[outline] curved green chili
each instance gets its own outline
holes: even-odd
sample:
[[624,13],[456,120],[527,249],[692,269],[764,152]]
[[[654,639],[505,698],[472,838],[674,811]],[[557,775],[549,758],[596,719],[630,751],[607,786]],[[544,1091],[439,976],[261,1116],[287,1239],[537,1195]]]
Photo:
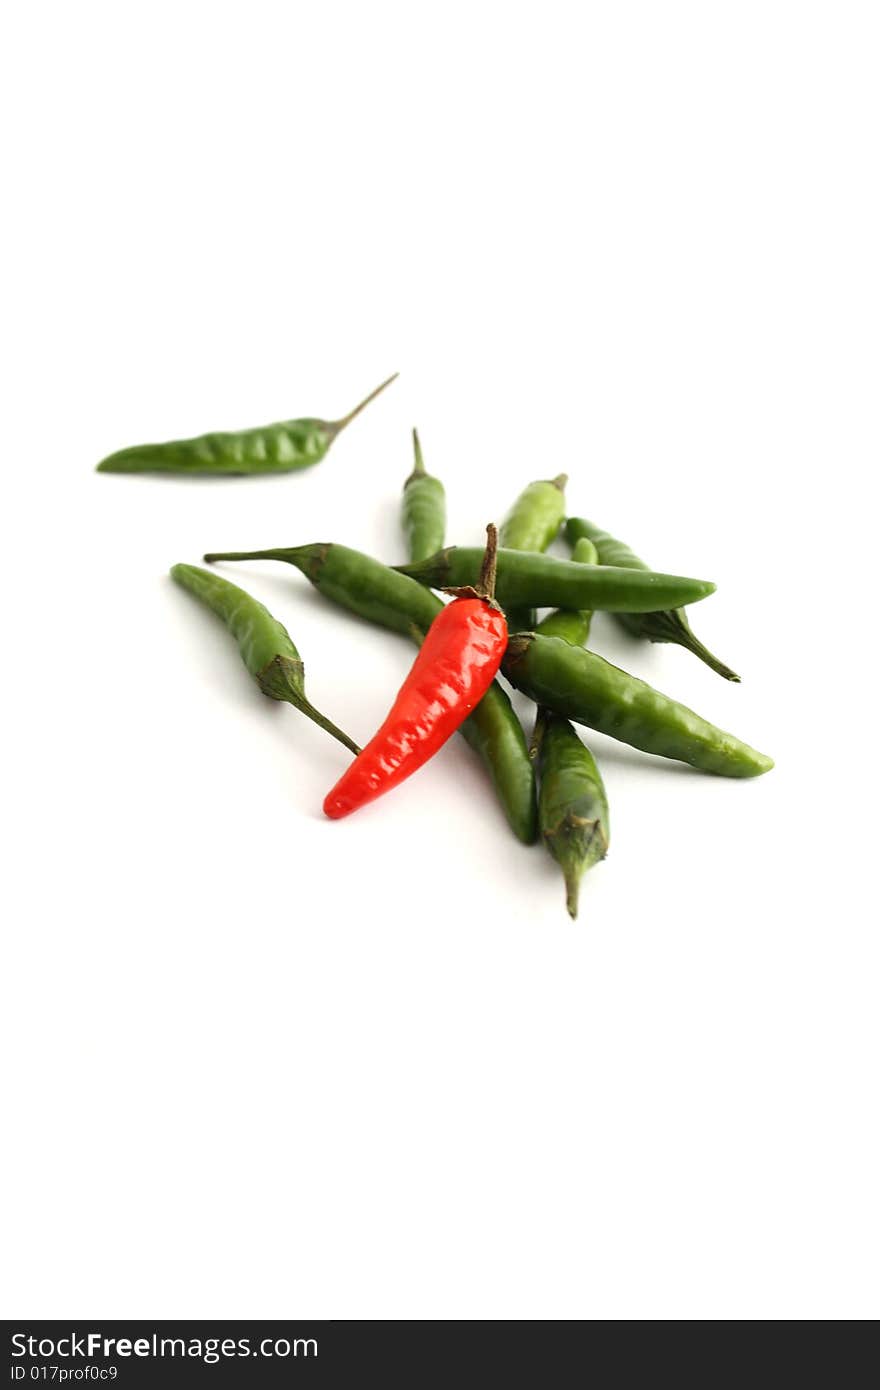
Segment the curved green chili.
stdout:
[[[403,634],[419,643],[443,605],[432,593],[413,580],[367,555],[340,545],[326,543],[272,551],[205,555],[206,562],[236,559],[277,559],[294,565],[326,597],[371,622]],[[511,828],[523,843],[533,843],[537,835],[535,777],[522,727],[503,688],[496,681],[459,730],[484,761]]]
[[585,649],[573,647],[559,638],[522,634],[510,639],[503,669],[510,682],[538,703],[564,716],[645,751],[681,761],[710,772],[731,777],[759,776],[773,767],[773,760],[704,720],[694,712]]
[[[640,615],[619,615],[618,620],[631,634],[655,642],[665,642],[677,644],[690,651],[724,679],[739,683],[740,677],[711,653],[693,633],[684,608],[676,607]],[[601,565],[622,566],[631,569],[648,569],[643,561],[623,543],[584,518],[568,518],[565,528],[566,539],[573,545],[586,537],[595,543]]]
[[[497,600],[507,610],[519,607],[552,607],[631,612],[647,612],[694,602],[714,592],[715,586],[710,582],[636,569],[585,565],[541,554],[503,549],[498,551]],[[463,587],[477,583],[483,551],[474,547],[448,547],[421,563],[396,567],[399,572],[433,588]]]
[[284,473],[303,469],[318,463],[341,431],[397,377],[395,373],[373,391],[342,419],[330,422],[311,418],[281,421],[270,425],[236,432],[217,432],[170,442],[129,447],[110,455],[97,465],[98,471],[120,473],[154,472],[195,476],[231,476]]
[[583,873],[606,856],[609,842],[609,821],[607,797],[602,779],[593,756],[566,719],[542,710],[538,758],[540,779],[539,800],[539,830],[548,850],[561,867],[565,881],[567,908],[572,919],[577,916],[579,888]]
[[[499,544],[507,549],[540,553],[546,550],[558,533],[565,515],[565,490],[567,475],[561,474],[552,480],[541,480],[530,483],[517,497],[499,530]],[[513,632],[531,630],[535,627],[536,615],[533,608],[511,608],[507,614],[509,630]]]
[[264,694],[273,699],[290,703],[356,755],[361,751],[356,743],[312,705],[305,695],[303,662],[288,632],[263,605],[231,582],[194,566],[179,563],[170,570],[171,577],[219,616],[237,641],[244,664]]
[[417,562],[427,558],[441,548],[445,540],[446,508],[444,486],[439,479],[428,474],[425,469],[417,430],[412,430],[415,461],[413,470],[405,482],[402,503],[402,523],[410,562]]

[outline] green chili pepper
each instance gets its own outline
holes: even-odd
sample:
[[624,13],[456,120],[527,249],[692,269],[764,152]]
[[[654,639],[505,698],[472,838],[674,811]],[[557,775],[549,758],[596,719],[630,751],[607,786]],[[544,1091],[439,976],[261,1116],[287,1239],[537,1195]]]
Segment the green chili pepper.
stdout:
[[[442,606],[438,599],[415,581],[368,556],[343,546],[327,543],[280,550],[209,554],[204,557],[207,562],[224,560],[275,559],[295,565],[323,595],[374,624],[402,633],[419,644]],[[533,843],[537,835],[535,776],[521,725],[504,690],[496,681],[459,730],[485,763],[511,828],[523,843]]]
[[[576,918],[580,882],[585,871],[606,855],[609,840],[607,799],[600,773],[593,757],[569,722],[545,708],[538,709],[529,756],[537,757],[539,773],[539,831],[547,848],[561,866],[565,880],[569,915]],[[544,619],[535,630],[540,635],[557,637],[575,646],[583,646],[587,640],[592,615],[590,611],[557,610]],[[596,548],[588,538],[577,541],[573,551],[573,560],[578,563],[595,564],[598,558]]]
[[509,680],[532,699],[558,713],[647,752],[685,762],[710,772],[732,777],[755,777],[773,768],[773,760],[701,718],[691,710],[583,648],[574,647],[559,638],[523,634],[511,637],[503,669]]
[[[499,603],[507,610],[523,607],[553,607],[632,612],[646,612],[694,602],[714,592],[715,585],[709,582],[637,569],[585,565],[540,554],[503,549],[498,551],[496,595]],[[396,567],[399,572],[433,588],[457,588],[477,584],[483,551],[474,547],[449,547],[420,563]]]
[[[690,651],[718,674],[730,681],[739,682],[740,677],[711,653],[693,633],[684,610],[681,606],[639,615],[619,615],[618,620],[631,634],[655,642],[665,642],[677,644]],[[646,569],[644,562],[623,543],[583,518],[568,518],[565,529],[566,538],[573,545],[585,537],[593,541],[597,549],[600,563],[604,565],[617,565],[632,569]]]
[[[539,635],[560,637],[575,646],[583,646],[588,638],[591,624],[592,612],[588,610],[571,610],[559,609],[551,613],[538,624],[535,630]],[[594,565],[599,561],[595,545],[587,538],[582,538],[576,542],[572,552],[572,560],[577,563]]]
[[560,865],[565,880],[567,908],[572,919],[577,916],[580,881],[585,871],[606,856],[609,842],[608,804],[603,782],[593,756],[567,720],[545,710],[540,715],[541,728],[538,755],[540,776],[539,807],[539,829],[547,849]]
[[159,444],[148,444],[127,448],[110,455],[97,465],[98,471],[121,473],[155,472],[193,476],[273,474],[300,470],[319,463],[339,433],[396,378],[395,374],[373,391],[353,410],[340,420],[331,422],[315,419],[287,420],[263,427],[236,432],[220,432]]
[[472,749],[479,755],[486,767],[509,824],[519,840],[527,845],[534,843],[537,837],[536,780],[523,728],[503,687],[496,680],[468,719],[461,725],[460,732]]
[[178,563],[170,571],[172,578],[200,600],[222,619],[236,640],[244,663],[264,694],[273,699],[288,702],[357,755],[360,750],[357,744],[315,708],[306,697],[304,686],[304,665],[294,644],[286,630],[265,607],[231,582],[193,566]]
[[402,507],[403,530],[407,540],[410,562],[416,562],[427,558],[442,546],[445,538],[446,511],[445,492],[442,482],[426,472],[417,431],[413,429],[413,442],[415,458],[414,468],[404,484]]
[[276,560],[293,565],[325,596],[376,625],[413,637],[413,629],[424,635],[441,606],[440,601],[427,590],[371,557],[342,545],[331,543],[317,543],[294,548],[244,552],[210,553],[204,556],[205,562],[256,560]]
[[[541,480],[530,483],[514,502],[499,531],[499,544],[506,549],[540,553],[546,550],[558,533],[565,515],[565,499],[564,492],[568,479],[564,473],[551,480]],[[510,608],[506,614],[510,632],[534,630],[537,616],[532,608]]]

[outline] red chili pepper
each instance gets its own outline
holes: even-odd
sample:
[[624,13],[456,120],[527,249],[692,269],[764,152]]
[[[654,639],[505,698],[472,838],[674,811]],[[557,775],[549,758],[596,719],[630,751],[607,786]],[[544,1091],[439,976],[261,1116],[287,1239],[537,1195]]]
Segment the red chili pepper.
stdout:
[[508,633],[504,614],[493,600],[497,538],[495,526],[487,527],[488,544],[478,587],[446,591],[458,596],[439,613],[429,629],[415,661],[384,723],[325,798],[323,809],[328,818],[342,818],[403,781],[435,754],[470,714],[491,685],[505,651]]

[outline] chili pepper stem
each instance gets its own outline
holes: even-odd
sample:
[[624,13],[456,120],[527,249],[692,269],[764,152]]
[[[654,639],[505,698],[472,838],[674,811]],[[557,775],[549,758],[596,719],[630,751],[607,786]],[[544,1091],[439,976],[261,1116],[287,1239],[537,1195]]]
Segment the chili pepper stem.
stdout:
[[354,409],[341,419],[330,423],[329,427],[334,438],[345,428],[381,393],[398,377],[399,373],[394,373],[365,397]]
[[407,479],[407,483],[418,477],[424,476],[426,472],[417,429],[414,426],[412,433],[414,456],[414,464],[411,476]]
[[483,600],[498,611],[502,611],[495,598],[498,535],[497,528],[492,522],[486,527],[487,541],[476,586],[444,587],[441,591],[457,598],[475,598]]
[[482,596],[489,600],[494,600],[496,578],[498,533],[494,524],[489,523],[487,527],[487,543],[477,587]]
[[737,683],[741,682],[739,675],[711,653],[688,627],[680,632],[677,638],[678,644],[684,647],[701,660],[711,669],[726,680]]
[[213,563],[221,561],[238,561],[254,559],[276,559],[284,561],[288,560],[291,553],[289,549],[280,548],[247,552],[228,552],[208,553],[203,556],[204,563]]
[[564,868],[563,873],[566,891],[566,905],[568,913],[572,920],[576,920],[578,914],[580,881],[580,876],[573,866]]
[[308,700],[301,696],[297,698],[291,696],[288,701],[320,727],[335,738],[357,757],[362,749],[346,734],[316,709]]
[[578,917],[579,897],[581,878],[579,870],[573,863],[562,868],[566,891],[566,905],[570,917],[574,920]]

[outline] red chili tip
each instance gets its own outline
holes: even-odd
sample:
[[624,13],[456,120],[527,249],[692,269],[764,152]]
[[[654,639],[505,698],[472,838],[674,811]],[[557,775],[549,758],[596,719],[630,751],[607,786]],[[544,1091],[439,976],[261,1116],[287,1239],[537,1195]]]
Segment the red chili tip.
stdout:
[[331,819],[340,819],[351,813],[354,808],[350,800],[344,797],[334,796],[331,792],[325,799],[323,805],[324,814]]

